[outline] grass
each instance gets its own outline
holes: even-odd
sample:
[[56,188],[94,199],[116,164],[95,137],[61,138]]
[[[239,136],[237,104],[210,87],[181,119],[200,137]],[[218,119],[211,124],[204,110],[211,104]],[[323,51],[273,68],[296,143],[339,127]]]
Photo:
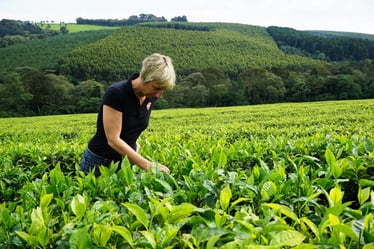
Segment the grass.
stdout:
[[[68,23],[67,26],[68,31],[69,29],[69,33],[74,33],[84,31],[100,30],[107,29],[117,29],[120,27],[112,27],[96,25],[90,25],[80,24]],[[59,31],[61,26],[60,24],[49,24],[49,28],[52,30],[56,30]],[[46,29],[48,24],[37,24],[41,27]]]

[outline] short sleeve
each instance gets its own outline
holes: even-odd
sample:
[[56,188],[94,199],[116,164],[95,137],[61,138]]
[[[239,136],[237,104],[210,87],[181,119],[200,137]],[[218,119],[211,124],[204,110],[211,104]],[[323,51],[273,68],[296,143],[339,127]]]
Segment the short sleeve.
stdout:
[[103,97],[103,105],[106,105],[118,111],[123,112],[123,109],[124,103],[121,103],[125,100],[122,98],[121,99],[121,94],[119,89],[115,87],[109,87],[105,93]]

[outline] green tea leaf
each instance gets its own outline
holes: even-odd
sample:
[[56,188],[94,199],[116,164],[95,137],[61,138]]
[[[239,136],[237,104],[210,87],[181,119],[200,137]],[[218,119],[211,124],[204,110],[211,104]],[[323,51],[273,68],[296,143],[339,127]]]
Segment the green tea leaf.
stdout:
[[288,230],[284,231],[281,231],[274,235],[272,240],[270,241],[270,245],[273,245],[281,247],[290,246],[292,247],[301,244],[306,237],[306,236],[294,230]]
[[343,193],[339,187],[334,187],[334,188],[330,190],[329,196],[331,201],[332,201],[332,206],[334,206],[338,204],[342,204],[343,194]]
[[62,170],[61,172],[60,163],[59,161],[51,171],[50,174],[50,178],[51,182],[53,185],[58,186],[60,182],[64,180],[64,176]]
[[107,243],[111,236],[111,230],[110,226],[106,225],[96,224],[94,224],[93,229],[93,234],[94,238],[101,246],[105,247]]
[[334,154],[332,153],[330,149],[326,149],[325,154],[325,156],[327,164],[331,167],[331,165],[335,163],[336,161]]
[[303,218],[300,218],[300,221],[308,226],[309,229],[313,232],[319,242],[320,238],[320,237],[319,233],[318,228],[311,220],[305,217],[301,217]]
[[80,219],[84,216],[86,209],[86,205],[84,197],[82,195],[78,194],[79,195],[74,196],[71,202],[71,208],[74,214]]
[[38,234],[37,236],[39,244],[44,248],[48,243],[49,241],[49,237],[48,230],[45,226]]
[[173,190],[169,183],[161,179],[155,179],[155,182],[159,183],[163,188],[166,192],[171,193],[173,192]]
[[216,235],[211,236],[208,241],[206,247],[206,249],[215,249],[216,247],[215,248],[215,244],[220,238],[220,237],[227,233],[228,232],[224,232]]
[[152,247],[152,248],[156,248],[157,243],[156,242],[154,236],[148,231],[140,231],[141,234],[145,237]]
[[214,152],[214,153],[212,157],[213,161],[217,164],[217,167],[222,167],[226,165],[227,163],[227,157],[224,151],[225,150],[220,149],[215,151]]
[[221,214],[218,212],[216,212],[215,215],[215,222],[216,226],[220,228],[226,223],[227,219],[226,215],[225,214]]
[[373,249],[374,247],[374,242],[367,244],[364,245],[362,249]]
[[326,148],[325,155],[325,156],[327,164],[329,167],[332,174],[335,179],[339,178],[342,173],[342,169],[340,168],[336,162],[336,160],[335,156],[331,150],[327,149]]
[[41,197],[40,202],[40,206],[42,210],[45,210],[53,198],[53,194],[46,194],[42,196]]
[[170,212],[168,219],[167,218],[168,223],[173,224],[178,223],[182,220],[190,215],[196,208],[197,207],[189,203],[183,203],[177,206],[172,206]]
[[231,203],[230,209],[232,209],[237,205],[242,202],[245,202],[250,200],[250,198],[241,197]]
[[280,213],[297,222],[297,223],[301,223],[300,222],[296,214],[288,207],[287,206],[275,203],[266,203],[262,205],[264,205],[278,211]]
[[123,172],[125,181],[128,186],[132,184],[133,182],[134,177],[134,173],[132,169],[131,168],[129,163],[125,163],[127,164],[123,167],[122,172]]
[[232,196],[230,185],[228,185],[223,189],[221,190],[220,195],[220,205],[223,210],[227,210],[228,206],[229,208],[231,198]]
[[[175,226],[177,225],[166,224],[164,231],[162,231],[162,232],[164,236],[161,237],[164,239],[160,240],[159,238],[159,244],[164,248],[168,245],[171,240],[176,237],[181,226],[179,225]],[[162,236],[157,236],[160,237]]]
[[360,205],[363,205],[370,197],[371,191],[371,189],[372,188],[368,187],[364,189],[363,190],[360,186],[358,193],[358,198]]
[[319,245],[315,245],[311,244],[302,243],[294,247],[291,248],[294,249],[316,249],[321,247]]
[[40,231],[42,231],[45,227],[44,219],[43,218],[42,211],[40,207],[38,207],[32,211],[31,216],[31,225],[29,231],[30,234],[34,235],[38,235]]
[[16,231],[15,233],[24,240],[30,245],[34,247],[36,247],[38,244],[38,240],[37,236],[34,236],[29,234],[22,231]]
[[90,225],[86,225],[85,227],[77,229],[72,232],[69,240],[69,244],[71,248],[83,249],[90,248],[91,248],[92,243],[88,231]]
[[42,212],[44,220],[48,221],[49,219],[48,206],[51,201],[53,198],[53,194],[46,194],[42,196],[40,200],[40,205]]
[[262,199],[262,200],[266,201],[270,199],[275,193],[277,189],[276,185],[271,181],[266,181],[262,186],[260,192]]
[[373,180],[365,179],[360,179],[359,182],[359,186],[364,187],[374,187],[374,182]]
[[364,146],[366,152],[370,152],[374,153],[374,146],[372,142],[367,138],[365,137],[363,142]]
[[358,237],[351,227],[345,224],[334,224],[336,225],[332,225],[334,231],[345,234],[345,235],[350,237],[353,240],[357,242],[358,242],[359,238]]
[[137,220],[147,229],[148,229],[148,222],[149,224],[148,218],[146,213],[142,208],[135,204],[129,203],[122,203],[132,214],[136,216]]
[[330,225],[336,225],[340,224],[340,220],[339,217],[336,216],[332,214],[330,214],[329,213],[328,218]]
[[129,243],[132,248],[133,245],[133,239],[131,234],[129,230],[126,228],[122,226],[116,226],[116,225],[111,227],[111,230],[121,235],[127,242],[128,243]]

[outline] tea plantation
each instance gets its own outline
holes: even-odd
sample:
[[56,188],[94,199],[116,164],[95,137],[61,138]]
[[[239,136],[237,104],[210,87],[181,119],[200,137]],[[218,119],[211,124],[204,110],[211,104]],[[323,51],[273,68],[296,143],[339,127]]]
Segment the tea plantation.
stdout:
[[374,248],[374,100],[356,100],[304,103],[291,103],[219,108],[155,110],[152,114],[149,127],[140,138],[141,154],[168,166],[171,174],[143,171],[126,160],[120,165],[113,165],[109,168],[101,168],[102,176],[86,175],[79,171],[79,162],[86,145],[95,130],[96,114],[84,114],[0,119],[0,248],[234,248]]

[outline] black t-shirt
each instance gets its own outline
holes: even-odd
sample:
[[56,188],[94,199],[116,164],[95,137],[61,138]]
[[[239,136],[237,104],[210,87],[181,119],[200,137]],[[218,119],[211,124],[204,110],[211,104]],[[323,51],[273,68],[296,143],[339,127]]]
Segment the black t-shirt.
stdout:
[[133,91],[131,82],[139,76],[139,74],[134,74],[127,80],[116,83],[110,86],[106,91],[103,98],[98,115],[96,133],[89,143],[88,148],[96,154],[115,161],[121,160],[122,156],[109,146],[106,138],[103,123],[103,105],[106,105],[118,111],[122,112],[122,128],[120,138],[123,140],[135,150],[136,150],[136,142],[142,131],[146,129],[149,123],[149,119],[153,106],[157,99],[158,98],[148,99],[147,97],[141,107],[139,100]]

